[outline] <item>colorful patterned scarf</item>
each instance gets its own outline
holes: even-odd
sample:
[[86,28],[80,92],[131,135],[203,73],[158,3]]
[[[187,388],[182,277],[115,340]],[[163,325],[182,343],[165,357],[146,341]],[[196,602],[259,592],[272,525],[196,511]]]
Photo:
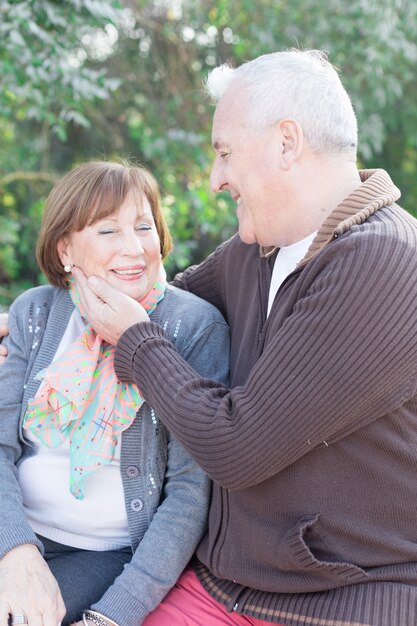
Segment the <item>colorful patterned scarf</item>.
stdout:
[[[69,438],[70,450],[70,492],[77,499],[84,499],[83,487],[85,478],[94,471],[112,462],[120,435],[132,424],[138,410],[144,401],[135,385],[118,382],[114,369],[114,347],[102,340],[95,332],[89,324],[86,329],[57,360],[36,375],[36,379],[44,380],[39,394],[29,401],[22,428],[28,429],[47,447],[56,448]],[[157,282],[145,298],[140,302],[149,315],[164,296],[166,285],[165,272],[162,265]],[[73,277],[69,278],[71,298],[85,320],[75,282]]]

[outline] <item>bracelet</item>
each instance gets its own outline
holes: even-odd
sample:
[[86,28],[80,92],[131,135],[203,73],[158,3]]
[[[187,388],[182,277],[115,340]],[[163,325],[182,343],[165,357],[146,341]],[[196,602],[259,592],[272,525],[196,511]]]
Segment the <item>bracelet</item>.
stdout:
[[103,615],[95,611],[89,610],[85,610],[82,614],[82,618],[84,626],[88,626],[86,620],[89,620],[98,626],[119,626],[117,623]]

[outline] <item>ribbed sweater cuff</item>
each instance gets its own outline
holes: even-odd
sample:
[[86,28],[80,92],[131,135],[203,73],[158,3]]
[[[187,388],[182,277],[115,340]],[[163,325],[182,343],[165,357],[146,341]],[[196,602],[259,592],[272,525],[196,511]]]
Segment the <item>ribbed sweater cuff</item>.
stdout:
[[42,543],[37,538],[35,534],[27,524],[15,524],[12,526],[6,526],[0,530],[0,542],[1,548],[0,555],[0,559],[8,552],[21,545],[30,544],[37,546],[42,555],[44,552],[44,548]]
[[151,339],[166,339],[164,332],[160,326],[152,322],[144,322],[134,325],[127,329],[121,337],[116,347],[114,362],[115,372],[120,381],[130,383],[134,383],[133,370],[133,362],[136,353],[143,343]]
[[[176,435],[181,439],[180,433],[187,428],[185,416],[189,414],[194,416],[196,399],[192,393],[196,381],[200,380],[194,369],[179,355],[175,347],[167,337],[160,326],[152,322],[138,324],[129,328],[122,336],[117,347],[115,357],[115,370],[118,377],[121,381],[137,384],[146,400],[157,412],[163,419],[167,427],[171,427],[172,402],[175,398],[177,412],[184,417],[180,424],[174,420],[176,427]],[[186,387],[186,391],[180,399],[178,395],[180,390]],[[159,392],[163,385],[164,393]],[[191,430],[195,431],[194,421]]]
[[137,626],[143,622],[148,612],[142,604],[122,587],[114,585],[109,589],[99,601],[90,607],[85,607],[96,611],[114,621],[121,626]]

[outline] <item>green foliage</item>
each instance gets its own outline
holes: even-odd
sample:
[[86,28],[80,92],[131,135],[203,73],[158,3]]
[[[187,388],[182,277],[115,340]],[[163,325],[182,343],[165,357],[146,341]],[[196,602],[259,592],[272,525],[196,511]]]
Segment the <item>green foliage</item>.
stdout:
[[[33,259],[33,249],[41,208],[55,176],[88,159],[127,158],[144,163],[159,179],[170,225],[176,245],[168,266],[169,274],[204,257],[236,228],[235,209],[228,195],[212,194],[208,184],[212,157],[210,131],[213,108],[203,95],[202,80],[213,66],[229,60],[234,66],[263,53],[293,47],[324,49],[339,68],[358,115],[360,134],[359,162],[363,167],[385,167],[403,192],[402,205],[417,214],[417,3],[413,0],[328,0],[324,4],[318,0],[182,0],[127,0],[118,3],[107,0],[72,0],[65,2],[41,0],[0,0],[0,218],[0,301],[7,302],[13,294],[4,295],[4,291],[40,281]],[[41,176],[35,180],[14,175],[24,173]]]
[[0,283],[0,305],[7,304],[16,293],[16,283],[28,286],[39,284],[43,279],[36,263],[35,256],[36,241],[46,196],[52,185],[54,177],[41,175],[28,178],[25,172],[2,179],[7,183],[3,187],[0,180]]
[[90,123],[84,112],[85,101],[106,98],[120,84],[118,79],[108,78],[106,70],[89,67],[84,63],[95,40],[104,26],[119,21],[120,9],[116,9],[115,3],[99,2],[92,0],[70,0],[62,3],[45,0],[28,0],[24,1],[2,0],[0,11],[0,104],[3,117],[19,120],[30,120],[54,130],[62,141],[67,140],[66,127],[69,121],[86,127]]

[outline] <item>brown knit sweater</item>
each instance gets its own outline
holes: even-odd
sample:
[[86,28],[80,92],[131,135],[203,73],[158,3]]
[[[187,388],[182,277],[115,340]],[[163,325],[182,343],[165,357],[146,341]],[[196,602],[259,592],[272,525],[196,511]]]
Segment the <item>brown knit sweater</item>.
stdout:
[[364,184],[329,216],[300,265],[281,285],[267,320],[266,315],[268,289],[276,251],[260,255],[257,246],[243,244],[236,236],[218,248],[202,265],[184,272],[182,286],[212,302],[221,310],[231,328],[231,388],[199,378],[155,324],[137,324],[122,336],[116,351],[116,369],[121,380],[137,380],[146,399],[214,481],[208,530],[198,549],[198,574],[206,589],[230,610],[290,626],[412,626],[417,622],[417,221],[395,204],[400,194],[384,170],[360,172]]

